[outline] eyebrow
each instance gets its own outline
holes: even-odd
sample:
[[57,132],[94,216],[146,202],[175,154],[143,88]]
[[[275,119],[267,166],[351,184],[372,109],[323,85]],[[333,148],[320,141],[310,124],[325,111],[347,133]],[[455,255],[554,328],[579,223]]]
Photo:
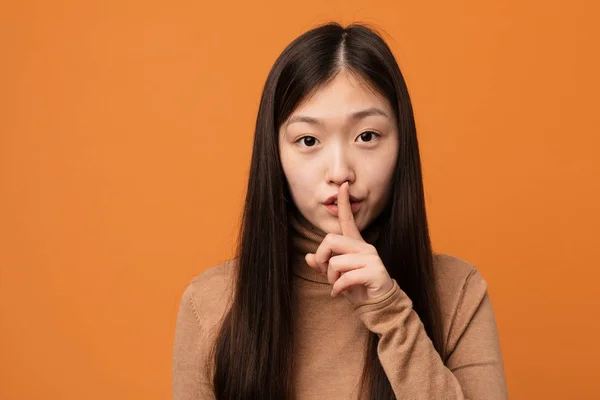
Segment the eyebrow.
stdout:
[[[366,117],[370,116],[379,115],[388,118],[390,117],[381,109],[375,107],[371,107],[366,109],[355,112],[349,115],[348,119],[353,121],[357,121]],[[290,118],[286,125],[288,126],[296,122],[303,122],[315,125],[324,125],[324,121],[319,119],[307,116],[295,115]]]

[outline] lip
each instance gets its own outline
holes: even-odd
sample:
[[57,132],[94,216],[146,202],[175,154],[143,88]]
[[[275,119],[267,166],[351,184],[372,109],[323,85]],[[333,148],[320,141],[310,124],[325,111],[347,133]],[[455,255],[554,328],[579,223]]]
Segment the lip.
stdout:
[[[338,206],[333,204],[325,204],[325,206],[330,213],[337,217],[339,216],[339,213]],[[351,203],[351,209],[353,214],[355,214],[359,211],[362,204],[362,201],[357,201],[359,202],[355,202]]]
[[[326,199],[326,200],[324,203],[325,205],[329,205],[336,201],[338,196],[339,195],[335,194]],[[358,203],[362,201],[363,200],[352,195],[350,195],[350,201]]]

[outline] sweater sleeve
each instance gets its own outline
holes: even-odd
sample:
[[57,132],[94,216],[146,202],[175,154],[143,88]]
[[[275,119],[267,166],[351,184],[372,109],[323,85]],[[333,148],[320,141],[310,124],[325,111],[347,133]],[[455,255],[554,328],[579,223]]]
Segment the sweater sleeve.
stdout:
[[466,399],[475,400],[484,399],[499,400],[507,398],[506,386],[496,325],[491,303],[487,294],[487,285],[479,273],[474,269],[464,282],[457,305],[452,317],[447,337],[448,357],[445,365],[428,336],[421,321],[412,306],[412,302],[394,279],[394,286],[387,294],[360,304],[355,307],[355,312],[368,329],[379,336],[378,356],[397,398],[424,399]]
[[208,378],[207,355],[208,351],[206,347],[207,341],[202,326],[191,287],[190,285],[184,292],[180,301],[175,331],[173,350],[172,377],[172,388],[173,400],[202,400],[215,398],[212,389],[212,385]]

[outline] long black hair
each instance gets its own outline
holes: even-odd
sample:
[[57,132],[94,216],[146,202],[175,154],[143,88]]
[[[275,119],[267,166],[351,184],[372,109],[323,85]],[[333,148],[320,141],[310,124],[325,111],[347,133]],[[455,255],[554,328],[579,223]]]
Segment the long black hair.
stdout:
[[[444,358],[439,302],[434,283],[433,259],[426,215],[420,156],[412,107],[405,81],[390,48],[376,31],[362,24],[355,24],[344,27],[337,23],[328,23],[307,31],[290,43],[276,60],[266,80],[258,111],[247,191],[236,255],[235,286],[231,307],[224,318],[213,350],[214,364],[213,385],[216,399],[294,399],[292,379],[293,365],[294,309],[289,237],[288,212],[293,203],[279,157],[278,133],[281,126],[304,98],[332,80],[342,69],[362,79],[388,100],[395,114],[399,138],[397,162],[392,182],[391,200],[379,217],[381,232],[375,246],[390,275],[408,295],[437,351]],[[377,356],[378,336],[371,333],[368,340],[367,359],[360,386],[374,399],[394,399],[394,392]]]

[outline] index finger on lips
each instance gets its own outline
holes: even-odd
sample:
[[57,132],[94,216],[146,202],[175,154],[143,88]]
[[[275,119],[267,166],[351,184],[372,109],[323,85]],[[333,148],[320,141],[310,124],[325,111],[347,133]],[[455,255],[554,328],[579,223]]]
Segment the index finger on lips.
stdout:
[[349,184],[346,180],[340,187],[338,193],[338,218],[342,233],[345,236],[361,240],[363,239],[357,226],[356,225],[352,211],[349,192]]

